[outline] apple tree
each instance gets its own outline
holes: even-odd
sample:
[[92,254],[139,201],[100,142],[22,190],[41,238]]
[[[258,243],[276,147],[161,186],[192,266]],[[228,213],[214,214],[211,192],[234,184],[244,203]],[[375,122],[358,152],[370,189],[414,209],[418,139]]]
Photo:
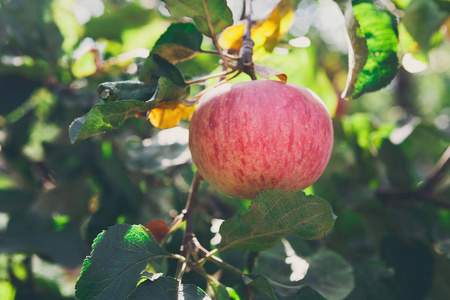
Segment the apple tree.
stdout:
[[7,299],[343,299],[447,299],[450,295],[450,182],[447,173],[450,163],[450,60],[450,5],[444,0],[164,0],[42,1],[10,0],[0,4],[0,89],[5,98],[0,107],[0,212],[0,292]]

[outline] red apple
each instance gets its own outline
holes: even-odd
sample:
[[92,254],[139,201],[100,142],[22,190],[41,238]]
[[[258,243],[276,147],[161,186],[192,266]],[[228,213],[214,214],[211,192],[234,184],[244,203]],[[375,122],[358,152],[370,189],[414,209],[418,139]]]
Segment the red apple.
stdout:
[[321,99],[307,88],[292,84],[267,80],[259,80],[222,85],[213,89],[204,95],[194,113],[190,123],[189,144],[193,161],[201,176],[219,191],[231,197],[250,199],[265,190],[301,190],[313,184],[320,176],[327,165],[331,154],[333,142],[333,130],[330,116]]

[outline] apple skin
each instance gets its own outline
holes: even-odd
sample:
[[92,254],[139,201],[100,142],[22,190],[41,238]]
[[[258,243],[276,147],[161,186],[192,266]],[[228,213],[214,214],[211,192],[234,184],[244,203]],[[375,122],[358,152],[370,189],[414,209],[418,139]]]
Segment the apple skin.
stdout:
[[189,144],[193,162],[202,177],[219,191],[231,197],[245,199],[251,199],[264,190],[301,190],[311,185],[320,177],[328,163],[332,151],[333,141],[333,131],[332,122],[328,111],[320,98],[308,89],[297,85],[269,80],[252,81],[227,84],[215,88],[203,95],[190,121]]

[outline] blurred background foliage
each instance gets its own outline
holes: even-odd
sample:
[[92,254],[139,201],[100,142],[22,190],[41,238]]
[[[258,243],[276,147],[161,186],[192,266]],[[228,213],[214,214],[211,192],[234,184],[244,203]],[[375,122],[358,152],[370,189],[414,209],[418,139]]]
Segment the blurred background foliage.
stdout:
[[[89,254],[91,243],[98,233],[117,223],[144,224],[154,219],[162,219],[169,223],[184,207],[193,173],[187,143],[187,121],[172,129],[162,130],[155,128],[144,118],[131,118],[119,129],[71,145],[67,128],[74,119],[86,113],[98,101],[97,88],[101,82],[135,79],[138,71],[156,41],[172,22],[162,2],[155,0],[5,0],[0,3],[0,239],[0,299],[74,299],[74,284],[85,256]],[[324,100],[334,119],[335,145],[329,166],[319,181],[306,190],[331,202],[337,217],[335,227],[327,238],[312,243],[289,238],[289,244],[298,255],[306,258],[314,272],[307,274],[306,282],[328,299],[450,299],[450,178],[445,174],[450,158],[450,25],[448,1],[434,0],[375,0],[399,17],[399,58],[402,64],[396,77],[388,87],[352,102],[344,102],[339,96],[344,89],[348,71],[346,34],[342,9],[346,1],[296,0],[293,25],[277,47],[259,63],[278,69],[288,75],[288,81],[311,88]],[[217,223],[239,211],[246,212],[249,202],[225,197],[204,183],[201,190],[195,223],[195,233],[203,245],[217,244]],[[237,267],[254,269],[256,273],[275,277],[280,283],[299,281],[285,259],[288,251],[281,246],[258,254],[230,250],[223,253],[223,259]],[[187,79],[209,74],[218,68],[218,57],[202,53],[191,60],[177,64]],[[278,3],[273,0],[254,0],[255,16],[263,16]],[[178,254],[182,232],[175,233],[167,248]],[[183,281],[196,284],[206,290],[205,282],[195,274],[187,274]],[[235,20],[241,15],[242,1],[229,1]],[[327,276],[333,280],[344,280],[338,289],[326,290],[338,281],[328,282],[322,279]],[[237,284],[231,274],[223,283],[230,287]],[[213,49],[211,41],[205,38],[202,49]]]

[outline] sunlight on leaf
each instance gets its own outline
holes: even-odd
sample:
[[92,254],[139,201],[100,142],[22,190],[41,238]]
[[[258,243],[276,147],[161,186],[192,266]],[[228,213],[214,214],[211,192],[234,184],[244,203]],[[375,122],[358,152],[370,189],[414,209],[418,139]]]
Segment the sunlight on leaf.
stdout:
[[157,243],[147,229],[142,226],[136,225],[118,224],[101,233],[96,239],[94,240],[92,253],[85,260],[81,274],[76,284],[76,295],[77,299],[125,299],[135,289],[142,272],[146,267],[149,261],[155,264],[161,264],[165,252]]
[[[273,51],[280,41],[290,28],[293,22],[294,14],[294,0],[282,0],[275,8],[268,17],[256,21],[251,30],[251,35],[254,42],[255,43],[253,59],[256,61],[261,59],[265,56]],[[242,22],[226,29],[221,35],[219,39],[219,44],[222,48],[234,51],[238,51],[242,45],[242,37],[244,33],[245,25]]]
[[388,85],[396,75],[399,62],[397,55],[398,43],[397,22],[391,14],[387,11],[377,9],[374,4],[363,1],[353,1],[353,8],[349,5],[346,10],[347,28],[349,36],[349,73],[346,87],[342,95],[342,97],[348,100],[355,99],[365,93],[376,91]]

